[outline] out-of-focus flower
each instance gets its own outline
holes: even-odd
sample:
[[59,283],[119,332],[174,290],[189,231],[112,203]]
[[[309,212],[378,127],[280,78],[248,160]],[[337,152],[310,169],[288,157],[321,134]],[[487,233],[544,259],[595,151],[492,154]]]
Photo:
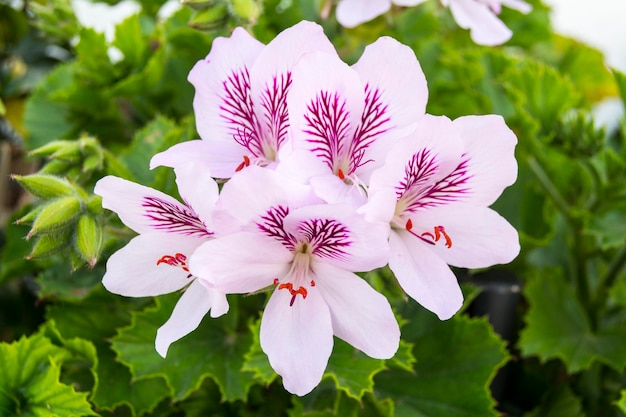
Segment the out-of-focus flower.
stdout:
[[444,117],[426,116],[415,132],[398,142],[389,153],[385,165],[372,174],[369,191],[369,202],[359,210],[369,218],[388,221],[391,225],[389,265],[402,287],[411,297],[443,319],[448,319],[461,307],[463,298],[455,277],[448,265],[467,268],[480,268],[512,261],[520,251],[517,232],[507,221],[489,207],[500,195],[504,189],[515,181],[517,174],[517,164],[513,154],[517,138],[498,115],[460,117],[453,122]]
[[[490,46],[499,45],[509,40],[512,35],[511,31],[497,16],[501,11],[503,5],[525,14],[532,10],[532,6],[521,0],[440,0],[443,5],[450,8],[452,14],[457,23],[464,29],[469,29],[471,37],[477,44]],[[351,28],[368,21],[386,12],[390,8],[392,3],[401,6],[414,6],[426,0],[341,0],[337,6],[336,15],[338,22],[344,26]]]
[[317,194],[330,204],[350,198],[362,204],[366,201],[363,191],[373,170],[382,165],[389,143],[405,135],[413,129],[424,114],[428,96],[426,79],[412,50],[389,37],[383,37],[367,47],[358,62],[351,67],[347,65],[334,55],[323,53],[312,53],[302,57],[293,70],[294,82],[287,101],[290,115],[294,151],[278,169],[290,176],[307,178]]
[[282,376],[285,389],[298,395],[307,394],[320,382],[333,347],[333,334],[374,358],[391,358],[398,348],[400,331],[388,301],[353,272],[373,270],[386,264],[389,255],[387,239],[389,230],[384,224],[367,222],[348,204],[324,204],[311,192],[310,187],[289,180],[271,169],[252,166],[235,175],[224,186],[216,208],[227,212],[241,223],[242,230],[204,243],[192,255],[190,265],[192,273],[224,293],[250,293],[269,287],[274,289],[263,314],[260,333],[260,344],[275,371]]
[[242,28],[235,29],[231,38],[215,38],[211,51],[207,57],[196,64],[189,74],[189,81],[195,86],[194,109],[197,129],[202,139],[181,143],[154,157],[151,162],[151,167],[162,165],[173,167],[193,161],[206,164],[215,178],[229,178],[237,171],[252,164],[267,166],[273,164],[279,157],[279,153],[288,140],[289,118],[286,100],[293,81],[291,70],[298,59],[305,54],[316,51],[335,54],[335,49],[323,32],[321,26],[311,22],[303,21],[281,33],[266,46],[255,39]]
[[218,187],[206,170],[197,165],[176,168],[178,190],[185,202],[184,204],[159,191],[113,176],[103,177],[96,185],[94,192],[102,197],[103,207],[116,212],[124,224],[139,234],[109,258],[102,284],[113,293],[133,297],[155,296],[185,289],[168,321],[158,330],[155,345],[159,354],[165,356],[170,345],[196,328],[210,309],[211,317],[218,317],[228,312],[228,304],[225,295],[203,284],[190,273],[189,260],[194,250],[203,243],[214,238],[215,233],[212,218],[213,206],[218,196]]

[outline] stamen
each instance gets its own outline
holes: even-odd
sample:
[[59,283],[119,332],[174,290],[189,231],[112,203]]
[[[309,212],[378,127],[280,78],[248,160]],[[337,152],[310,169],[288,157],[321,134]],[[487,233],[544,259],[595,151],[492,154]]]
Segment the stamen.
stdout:
[[[156,261],[157,266],[163,263],[172,266],[179,267],[186,272],[190,272],[186,262],[188,258],[184,254],[180,253],[176,253],[175,255],[165,255]],[[188,274],[187,278],[192,277],[192,274]]]
[[340,180],[341,178],[342,182],[346,178],[344,173],[343,173],[342,169],[338,169],[337,174]]
[[238,172],[242,170],[244,168],[250,166],[250,159],[247,155],[243,155],[243,162],[241,162],[238,166],[235,171]]
[[420,239],[426,243],[433,245],[441,240],[442,236],[445,241],[445,245],[448,249],[452,247],[452,240],[445,230],[444,226],[439,225],[434,227],[433,232],[435,233],[428,232],[424,232],[419,235],[412,231],[413,225],[412,220],[409,218],[406,223],[405,228],[411,234]]
[[298,294],[302,295],[303,299],[307,299],[306,298],[308,294],[307,290],[303,287],[299,287],[298,289],[294,290],[293,288],[293,284],[288,282],[289,283],[280,284],[278,288],[278,290],[287,289],[290,293],[292,296],[292,298],[290,302],[290,307],[292,307]]
[[310,283],[311,287],[315,287],[316,284],[314,280],[313,281],[312,279]]

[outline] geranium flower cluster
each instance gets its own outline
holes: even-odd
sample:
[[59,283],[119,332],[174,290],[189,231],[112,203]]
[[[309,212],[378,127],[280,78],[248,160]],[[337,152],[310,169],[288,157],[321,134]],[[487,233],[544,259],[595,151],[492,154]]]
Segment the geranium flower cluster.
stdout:
[[[339,57],[319,25],[302,21],[264,46],[240,27],[228,38],[215,39],[210,54],[193,68],[188,78],[196,89],[194,107],[200,140],[181,143],[153,157],[150,165],[173,167],[182,202],[153,189],[111,176],[99,180],[94,191],[103,197],[103,206],[116,212],[122,221],[139,234],[109,259],[103,283],[112,292],[128,296],[152,296],[185,289],[169,320],[157,331],[156,350],[165,357],[169,345],[195,329],[206,314],[216,317],[228,312],[227,294],[244,294],[265,290],[271,294],[262,315],[260,345],[288,391],[302,396],[312,390],[322,379],[336,335],[373,358],[391,358],[399,347],[400,329],[387,299],[356,274],[389,265],[404,292],[443,319],[450,318],[462,306],[462,293],[449,265],[476,269],[510,261],[520,252],[517,233],[508,222],[488,207],[516,179],[515,136],[500,116],[469,116],[454,120],[425,114],[428,92],[425,78],[411,49],[386,36],[368,46],[357,63],[349,67]],[[225,181],[220,191],[216,179]]]
[[[512,32],[497,16],[501,11],[503,5],[522,13],[527,14],[532,10],[532,6],[521,0],[441,0],[442,5],[450,8],[453,17],[460,27],[470,30],[471,37],[474,42],[481,45],[491,46],[503,44],[511,38]],[[368,21],[388,11],[393,4],[400,6],[415,6],[427,0],[340,0],[336,10],[336,18],[341,25],[351,28]]]

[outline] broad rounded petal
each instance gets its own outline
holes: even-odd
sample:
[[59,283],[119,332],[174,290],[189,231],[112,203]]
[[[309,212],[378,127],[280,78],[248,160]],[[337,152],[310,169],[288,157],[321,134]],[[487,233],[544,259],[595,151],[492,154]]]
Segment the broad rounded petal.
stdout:
[[315,264],[314,269],[317,278],[316,285],[330,310],[334,334],[371,357],[382,359],[387,359],[393,356],[398,349],[400,334],[400,329],[387,299],[381,294],[377,292],[363,279],[352,273],[325,264]]
[[442,320],[446,320],[453,316],[461,307],[463,302],[463,296],[456,278],[446,263],[427,247],[427,245],[405,231],[392,232],[389,240],[392,253],[389,261],[389,265],[400,285],[406,293],[424,307],[434,313]]
[[157,190],[113,176],[106,176],[98,181],[94,189],[95,194],[102,196],[102,206],[107,209],[116,212],[124,224],[138,233],[169,233],[184,236],[210,237],[212,234],[194,211],[179,202],[175,199]]
[[311,178],[310,182],[315,194],[323,200],[331,204],[341,203],[346,202],[356,208],[362,206],[366,201],[367,197],[364,191],[360,186],[352,184],[348,184],[329,172],[328,173],[317,176]]
[[274,279],[284,275],[293,257],[292,253],[277,241],[257,233],[241,232],[221,237],[208,241],[195,250],[190,260],[190,272],[199,278],[208,282],[215,290],[225,294],[254,292],[273,284]]
[[323,161],[319,159],[312,153],[307,150],[302,149],[298,149],[291,152],[285,157],[281,159],[279,164],[277,164],[275,171],[282,176],[304,184],[309,184],[311,178],[315,176],[327,174],[329,171],[327,166]]
[[193,84],[196,90],[193,104],[197,128],[201,138],[211,140],[233,140],[233,134],[242,128],[249,128],[253,120],[252,108],[246,106],[250,99],[249,70],[265,46],[255,39],[242,28],[236,28],[229,38],[217,37],[213,42],[211,51],[205,59],[200,61],[194,66],[189,74],[188,80]]
[[461,28],[470,29],[470,35],[476,44],[490,46],[499,45],[509,40],[512,35],[511,30],[502,23],[489,7],[488,5],[474,0],[450,0],[450,9],[454,18]]
[[423,3],[428,0],[392,0],[393,3],[399,6],[408,7],[416,6],[417,5]]
[[361,0],[341,0],[338,5],[336,11],[336,17],[338,22],[345,27],[352,28],[358,25],[373,19],[389,10],[391,4],[391,0],[369,0],[365,1]]
[[[202,285],[196,280],[187,288],[177,303],[168,321],[157,330],[155,345],[157,351],[162,357],[166,357],[170,345],[188,334],[197,328],[205,316],[213,306],[216,295]],[[218,295],[226,299],[223,294]]]
[[106,266],[106,272],[103,278],[103,284],[111,293],[134,297],[152,296],[166,294],[180,289],[187,285],[191,282],[190,272],[186,269],[189,258],[193,252],[205,240],[194,238],[185,238],[159,234],[142,234],[134,238],[124,247],[113,254],[108,260]]
[[302,241],[308,241],[314,246],[313,253],[320,261],[353,272],[367,271],[386,265],[389,255],[388,239],[389,225],[381,222],[372,223],[367,221],[356,213],[354,207],[348,204],[326,204],[304,207],[291,211],[284,219],[284,229]]
[[395,190],[391,188],[380,188],[374,192],[370,190],[368,197],[368,201],[362,206],[358,208],[357,212],[365,217],[367,221],[373,222],[377,221],[385,223],[390,223],[395,213],[397,198]]
[[242,225],[266,215],[269,209],[281,207],[291,209],[308,204],[315,203],[320,201],[313,193],[310,186],[293,181],[269,169],[255,166],[250,166],[239,172],[224,185],[217,203],[219,209],[229,213],[233,217],[240,221]]
[[318,291],[310,291],[306,299],[298,298],[290,307],[292,295],[287,291],[275,290],[266,306],[262,319],[260,331],[260,346],[267,355],[272,367],[283,379],[283,384],[286,390],[300,396],[307,394],[317,386],[321,380],[331,354],[333,343],[333,332],[330,313],[326,304]]
[[386,150],[393,141],[410,133],[424,115],[428,98],[428,92],[426,79],[414,52],[408,47],[389,37],[382,37],[367,47],[359,60],[353,67],[358,73],[365,87],[366,101],[362,122],[358,134],[371,143],[366,149],[364,160],[372,160],[362,168],[370,171],[383,163]]
[[334,54],[315,52],[302,57],[291,73],[294,81],[287,99],[294,143],[294,149],[307,149],[313,153],[327,165],[329,171],[333,172],[340,167],[347,176],[352,172],[347,172],[351,167],[345,165],[354,153],[354,136],[361,119],[365,100],[364,87],[357,73]]
[[529,13],[532,9],[531,5],[523,1],[519,0],[500,0],[501,4],[525,14]]
[[517,164],[514,152],[517,141],[515,134],[506,124],[501,116],[495,115],[487,115],[483,116],[467,116],[459,118],[453,121],[454,126],[458,128],[465,148],[463,159],[467,161],[463,168],[467,171],[465,178],[465,185],[470,191],[464,201],[482,205],[491,205],[501,194],[504,189],[514,183],[517,177]]
[[165,166],[174,168],[192,163],[206,165],[211,174],[214,178],[229,178],[233,176],[237,168],[242,163],[244,155],[248,152],[245,148],[233,141],[193,140],[174,145],[167,150],[153,156],[150,163],[150,169],[160,166]]
[[491,266],[495,264],[505,264],[510,262],[519,254],[520,248],[518,233],[504,218],[490,208],[459,203],[454,205],[435,207],[412,215],[413,231],[419,234],[423,232],[429,232],[434,235],[434,227],[443,226],[451,242],[451,247],[447,247],[443,238],[432,247],[432,251],[450,265],[467,268],[481,268]]
[[179,193],[189,208],[190,206],[202,221],[210,230],[214,230],[212,223],[212,215],[219,193],[217,184],[213,179],[209,170],[204,166],[200,164],[188,164],[184,166],[180,166],[175,169],[176,177],[176,181]]

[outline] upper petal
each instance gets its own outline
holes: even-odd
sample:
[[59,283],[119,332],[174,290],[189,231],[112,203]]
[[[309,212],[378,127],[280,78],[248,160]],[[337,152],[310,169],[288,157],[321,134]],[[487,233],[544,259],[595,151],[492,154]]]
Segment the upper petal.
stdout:
[[371,357],[385,359],[392,357],[397,350],[400,336],[400,329],[387,299],[381,294],[377,292],[363,279],[350,272],[344,271],[329,265],[319,263],[314,266],[317,278],[316,286],[330,310],[334,334]]
[[159,295],[169,293],[180,289],[192,282],[187,262],[195,249],[204,242],[204,239],[186,237],[167,236],[162,234],[143,234],[133,238],[128,244],[109,257],[106,266],[106,272],[103,278],[103,285],[111,292],[125,296],[138,297]]
[[291,294],[287,291],[275,290],[270,299],[263,314],[260,331],[260,343],[263,350],[267,355],[271,365],[278,374],[282,376],[284,387],[290,392],[300,396],[307,394],[317,386],[321,380],[331,354],[333,343],[333,331],[330,314],[327,306],[318,291],[311,291],[305,300],[300,298],[290,306]]
[[426,244],[420,241],[406,231],[392,231],[389,241],[391,248],[391,253],[389,265],[403,290],[425,308],[433,312],[442,320],[450,319],[461,307],[463,302],[463,296],[456,278],[446,263],[428,248]]
[[175,199],[157,190],[113,176],[106,176],[98,181],[94,189],[95,194],[102,196],[102,206],[117,213],[124,224],[139,233],[152,233],[156,232],[176,234],[184,236],[211,237],[212,233],[192,209],[182,204]]
[[488,5],[474,0],[450,0],[450,9],[454,18],[461,28],[470,29],[470,34],[475,43],[482,45],[490,46],[499,45],[509,40],[512,35],[511,30],[502,23],[489,7]]
[[358,25],[366,22],[386,12],[391,7],[391,0],[369,0],[365,1],[361,0],[341,0],[338,5],[336,11],[336,17],[338,22],[345,27],[352,28]]
[[211,51],[205,59],[198,62],[192,69],[188,78],[196,90],[193,104],[197,128],[201,138],[209,140],[238,141],[249,139],[247,135],[256,130],[256,121],[252,106],[252,99],[250,93],[250,69],[265,45],[255,39],[242,28],[236,28],[230,38],[219,37],[214,40]]
[[[204,287],[198,280],[195,280],[185,291],[177,303],[168,321],[157,330],[155,345],[157,351],[162,357],[166,357],[170,345],[174,342],[180,339],[197,328],[208,311],[216,304],[216,298],[223,298],[222,303],[226,302],[225,295],[217,293]],[[225,313],[222,308],[221,314]]]
[[210,172],[204,165],[190,163],[184,166],[180,166],[175,169],[177,186],[180,195],[188,207],[192,208],[201,220],[210,230],[214,230],[212,222],[212,215],[219,193],[217,184],[213,179]]

